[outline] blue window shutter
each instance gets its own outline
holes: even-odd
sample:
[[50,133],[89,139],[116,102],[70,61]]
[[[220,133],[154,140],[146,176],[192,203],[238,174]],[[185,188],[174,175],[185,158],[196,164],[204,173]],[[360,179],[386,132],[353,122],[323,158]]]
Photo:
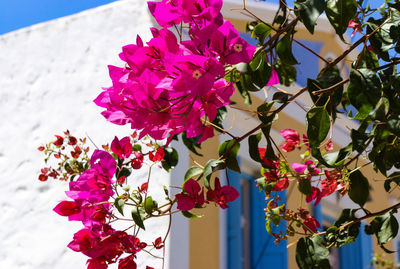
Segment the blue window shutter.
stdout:
[[[227,215],[227,220],[228,266],[229,269],[243,269],[243,245],[244,247],[243,231],[241,226],[242,222],[242,190],[241,181],[245,180],[249,182],[250,198],[250,232],[249,236],[250,242],[250,260],[249,264],[251,269],[260,269],[271,268],[288,269],[286,241],[283,241],[278,245],[273,244],[275,239],[266,232],[265,223],[265,214],[264,209],[266,206],[265,195],[259,191],[253,177],[245,174],[241,174],[228,170],[228,175],[231,186],[235,187],[239,192],[241,196],[235,201],[229,204]],[[280,195],[284,203],[286,200],[285,193],[281,191]],[[276,233],[279,230],[275,229]]]
[[241,217],[242,208],[241,203],[241,175],[228,169],[228,175],[231,186],[238,190],[240,194],[239,198],[235,201],[229,204],[229,208],[227,210],[227,239],[228,247],[228,269],[242,269],[242,255],[243,251],[242,248],[243,244],[242,242]]
[[[251,194],[251,251],[252,255],[251,268],[254,269],[277,268],[282,269],[288,268],[287,255],[286,240],[283,240],[279,245],[274,244],[275,238],[267,233],[265,226],[265,214],[264,209],[266,206],[265,196],[263,192],[260,193],[253,178],[250,185]],[[285,192],[279,192],[283,202],[286,202]],[[273,229],[275,233],[279,229]],[[276,227],[280,229],[284,227]]]
[[340,268],[352,268],[363,269],[370,268],[370,263],[372,256],[372,238],[364,233],[364,225],[362,222],[359,235],[356,240],[352,243],[344,246],[339,249],[340,264]]

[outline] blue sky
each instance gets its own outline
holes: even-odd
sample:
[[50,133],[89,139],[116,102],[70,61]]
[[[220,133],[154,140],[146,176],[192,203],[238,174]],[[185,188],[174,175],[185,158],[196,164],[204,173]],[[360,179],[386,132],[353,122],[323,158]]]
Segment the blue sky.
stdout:
[[[77,12],[116,1],[117,0],[0,0],[0,34],[2,34],[25,27],[38,23],[65,16],[73,14]],[[370,0],[371,6],[377,6],[377,3],[384,2],[379,0]],[[266,2],[275,3],[279,3],[279,0],[266,0]],[[291,0],[287,0],[288,4],[292,2]],[[140,0],[145,1],[147,0]]]
[[0,34],[2,34],[28,26],[41,22],[73,14],[77,12],[116,1],[117,0],[0,0]]

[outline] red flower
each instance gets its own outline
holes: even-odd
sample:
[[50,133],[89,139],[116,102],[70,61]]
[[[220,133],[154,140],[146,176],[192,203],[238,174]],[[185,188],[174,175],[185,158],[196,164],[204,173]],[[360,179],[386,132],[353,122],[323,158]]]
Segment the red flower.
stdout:
[[[304,224],[311,230],[315,233],[317,230],[317,228],[321,228],[320,224],[315,218],[311,216],[307,216],[304,220]],[[304,232],[307,232],[307,230],[303,227]]]
[[189,179],[184,185],[184,189],[185,193],[182,192],[176,195],[177,203],[177,207],[179,210],[186,211],[193,209],[196,205],[201,206],[204,204],[204,191],[197,182],[193,179]]
[[126,179],[126,177],[124,176],[122,176],[117,179],[117,183],[120,185],[123,185],[125,183]]
[[158,161],[162,161],[165,155],[164,150],[162,147],[159,147],[156,152],[154,156],[153,152],[149,152],[149,159],[154,162]]
[[143,193],[147,192],[148,188],[148,183],[146,182],[147,183],[143,183],[139,189],[138,187],[138,191],[141,193]]
[[75,146],[74,151],[71,151],[71,156],[76,159],[77,158],[79,157],[82,152],[81,148],[79,146]]
[[333,149],[333,144],[332,140],[329,140],[325,146],[325,150],[328,151],[332,151]]
[[132,168],[135,169],[140,169],[142,166],[144,159],[143,155],[142,154],[138,152],[134,152],[134,154],[136,158],[137,159],[132,159],[131,164]]
[[107,269],[108,267],[107,262],[101,259],[89,259],[87,262],[87,269]]
[[231,186],[225,186],[221,187],[220,183],[219,178],[215,178],[215,185],[214,190],[209,190],[207,193],[207,200],[210,201],[214,202],[219,205],[222,209],[224,209],[228,208],[227,203],[230,202],[234,201],[238,198],[239,194],[239,193],[236,189]]
[[62,201],[53,209],[56,213],[62,216],[70,216],[79,213],[81,210],[79,206],[73,201]]
[[77,144],[77,140],[74,136],[70,136],[68,137],[69,141],[68,144],[71,145],[76,145]]
[[316,187],[312,187],[312,191],[310,195],[306,196],[306,202],[309,203],[315,200],[314,206],[316,206],[318,205],[320,201],[323,196],[321,195],[321,191],[317,188]]
[[341,174],[340,171],[332,170],[334,171],[329,171],[325,170],[325,174],[327,178],[325,179],[321,182],[322,192],[323,197],[327,196],[331,194],[337,190],[338,186],[337,180],[341,178]]
[[153,244],[156,249],[160,249],[164,247],[164,245],[162,241],[162,238],[160,237],[158,237]]
[[60,136],[56,135],[55,135],[57,139],[57,140],[53,142],[54,145],[58,147],[62,146],[63,142],[64,142],[64,138]]
[[286,152],[290,152],[294,150],[296,146],[300,144],[300,136],[298,132],[292,129],[284,129],[280,131],[281,136],[282,135],[286,142],[286,144],[285,144],[280,145],[284,148],[281,149]]
[[79,252],[83,252],[87,251],[93,247],[99,239],[97,237],[90,229],[86,228],[84,228],[75,233],[73,239],[68,245],[68,247],[74,251]]
[[138,267],[133,259],[133,255],[131,255],[127,257],[119,260],[118,269],[135,269]]
[[124,138],[120,140],[115,136],[115,137],[111,144],[111,149],[113,153],[117,155],[120,159],[127,158],[131,155],[132,151],[132,145],[129,137],[124,137]]
[[43,146],[39,146],[41,147],[38,147],[39,152],[40,151],[44,151],[45,147]]

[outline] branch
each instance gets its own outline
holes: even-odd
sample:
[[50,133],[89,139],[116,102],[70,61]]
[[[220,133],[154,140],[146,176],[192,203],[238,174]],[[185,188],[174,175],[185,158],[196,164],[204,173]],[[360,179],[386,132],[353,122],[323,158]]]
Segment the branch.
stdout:
[[[369,218],[383,215],[388,212],[392,210],[400,208],[400,203],[397,203],[397,204],[377,212],[371,213],[369,213],[362,217],[358,218],[355,219],[339,227],[337,227],[341,230],[342,230],[352,225],[361,221]],[[326,231],[322,232],[316,234],[318,235],[325,235],[326,233]]]

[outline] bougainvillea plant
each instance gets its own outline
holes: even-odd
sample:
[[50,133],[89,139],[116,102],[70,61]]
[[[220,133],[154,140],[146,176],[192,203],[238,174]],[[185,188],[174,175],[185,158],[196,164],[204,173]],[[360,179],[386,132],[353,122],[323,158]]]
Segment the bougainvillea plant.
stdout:
[[[246,27],[258,44],[254,46],[247,43],[229,21],[225,20],[221,14],[222,0],[163,0],[159,2],[148,2],[149,11],[161,27],[149,29],[153,37],[146,43],[138,36],[135,44],[125,45],[119,55],[122,67],[108,66],[112,85],[101,92],[93,102],[104,109],[102,115],[110,122],[120,125],[130,124],[133,134],[122,138],[115,137],[111,143],[93,151],[86,145],[86,138],[77,139],[67,131],[53,141],[39,148],[46,156],[45,162],[54,157],[57,161],[56,167],[44,167],[38,179],[45,182],[49,177],[70,182],[67,197],[53,208],[55,212],[71,221],[82,221],[82,229],[75,233],[68,247],[87,256],[87,268],[102,269],[116,262],[120,269],[137,268],[137,252],[163,251],[168,233],[146,243],[139,238],[139,231],[146,228],[147,219],[179,213],[189,218],[197,217],[191,210],[214,205],[225,209],[240,196],[238,190],[229,185],[222,185],[217,172],[229,169],[240,172],[237,157],[241,142],[248,141],[249,157],[262,169],[256,185],[266,196],[265,211],[266,231],[272,235],[277,243],[297,235],[296,260],[299,268],[329,268],[329,247],[340,247],[354,241],[360,233],[376,236],[378,244],[387,252],[391,251],[384,245],[397,235],[398,225],[395,215],[400,203],[373,213],[365,205],[370,195],[370,179],[362,173],[365,166],[370,165],[387,179],[381,182],[387,193],[400,185],[400,157],[400,77],[397,70],[400,34],[400,2],[387,1],[377,9],[372,9],[361,0],[315,0],[295,1],[293,8],[282,1],[272,22],[266,22],[247,9],[245,1],[241,10],[255,19]],[[195,155],[203,142],[217,134],[228,134],[232,138],[221,143],[218,150],[219,154],[204,164],[196,163],[182,177],[182,185],[178,190],[165,188],[165,200],[156,202],[148,193],[152,166],[159,166],[169,172],[178,163],[178,152],[169,145],[172,140],[181,140]],[[281,202],[280,194],[295,183],[305,203],[319,204],[324,198],[336,193],[341,197],[348,196],[358,207],[344,210],[331,227],[323,228],[306,207],[290,208]],[[222,126],[234,93],[242,95],[246,104],[251,104],[251,94],[262,90],[274,92],[273,99],[260,105],[255,112],[260,124],[237,137]],[[312,35],[318,18],[324,11],[336,34],[349,47],[335,59],[326,59],[297,40],[295,28],[302,24]],[[270,131],[278,115],[301,95],[308,93],[314,104],[306,109],[306,134],[287,128],[280,131],[284,144],[279,145],[272,139]],[[307,85],[292,95],[273,85],[293,86],[297,79],[295,66],[298,62],[292,52],[292,42],[298,43],[325,63],[316,78],[308,78]],[[357,128],[349,131],[349,144],[334,151],[332,132],[338,113],[358,123]],[[148,169],[148,177],[146,182],[134,188],[128,185],[129,177],[140,169]],[[339,66],[356,48],[360,53],[353,60],[347,78],[342,78]],[[346,43],[344,35],[348,27],[357,40],[352,44]],[[298,152],[302,162],[288,162],[286,156]],[[129,222],[129,228],[122,230],[115,228],[114,224],[120,221]],[[273,228],[283,222],[285,229],[278,232]],[[368,221],[364,231],[360,229],[360,221]],[[259,146],[262,137],[267,141],[266,146]],[[132,213],[128,216],[124,215],[128,207]]]

